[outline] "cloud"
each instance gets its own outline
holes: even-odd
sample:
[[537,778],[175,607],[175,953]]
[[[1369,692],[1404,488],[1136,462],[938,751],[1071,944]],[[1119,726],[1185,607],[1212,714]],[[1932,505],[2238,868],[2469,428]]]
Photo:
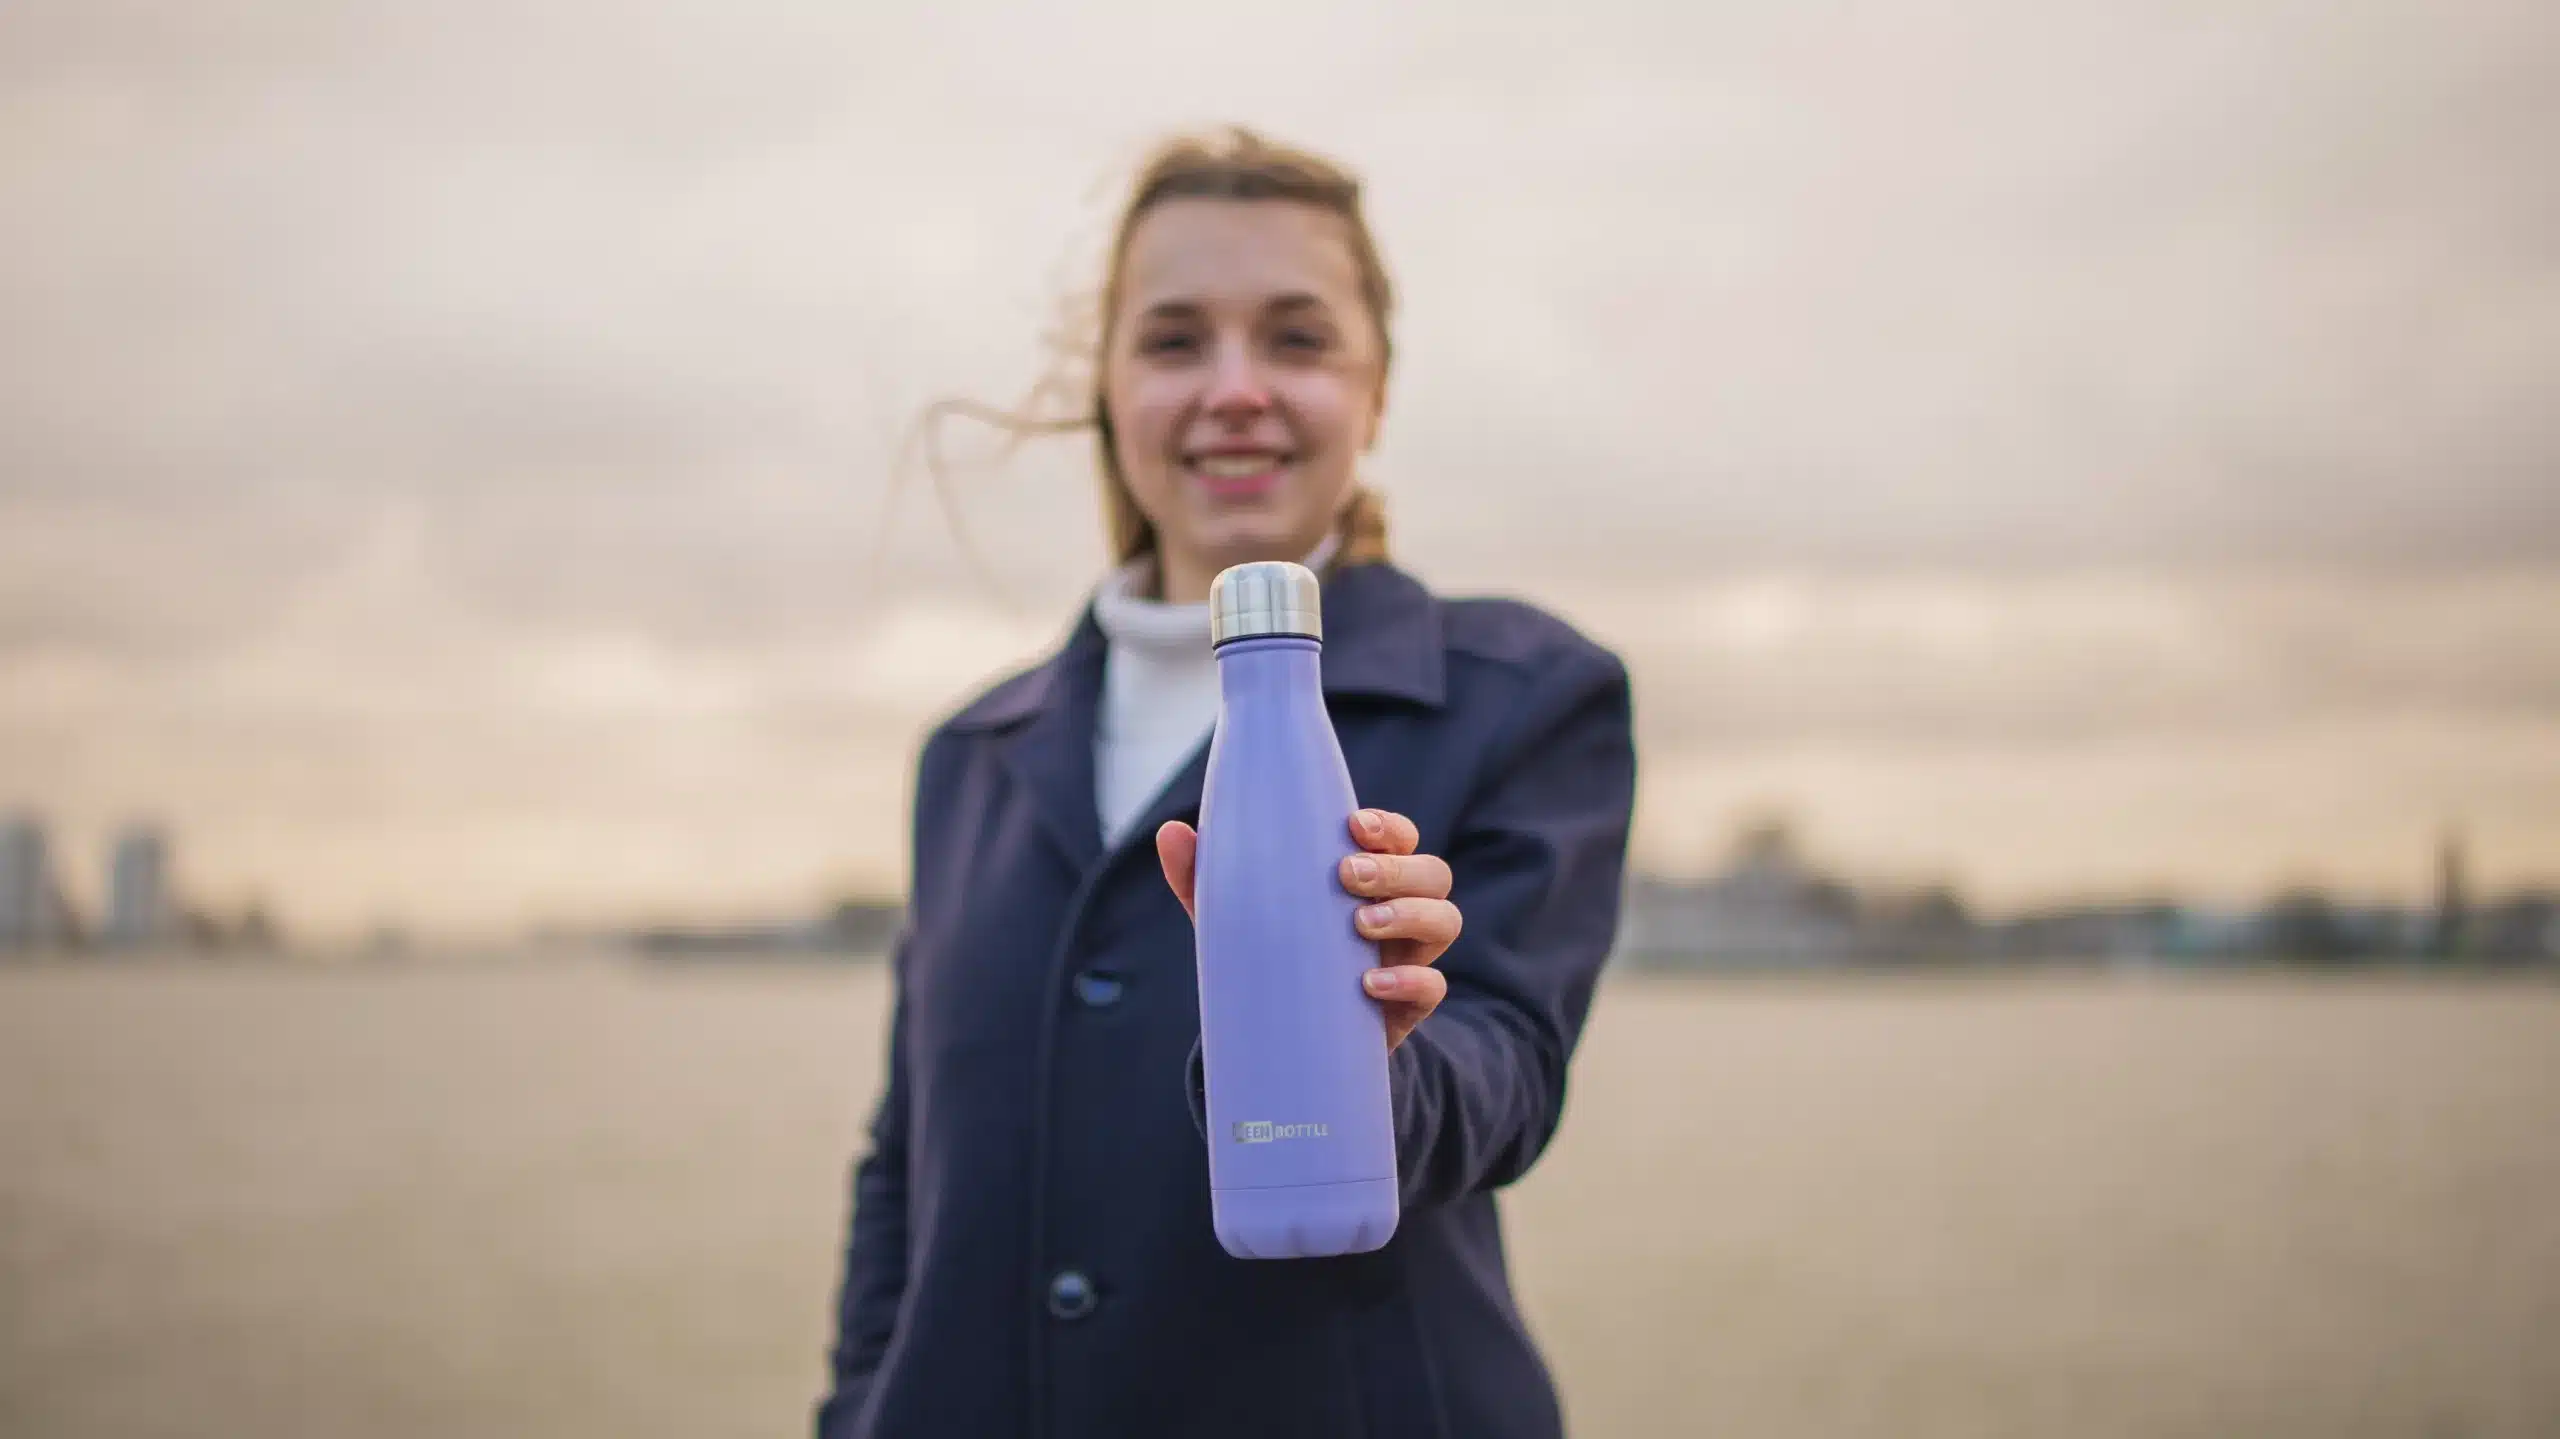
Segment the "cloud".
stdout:
[[[1388,466],[1420,523],[1487,562],[1672,574],[1697,558],[1815,563],[2550,558],[2560,533],[2545,477],[2560,453],[2542,393],[2560,363],[2560,193],[2533,140],[2560,122],[2547,9],[2483,4],[2410,16],[2264,7],[2185,27],[2141,15],[1985,4],[1929,23],[1862,11],[1776,17],[1638,6],[1591,12],[1572,39],[1425,8],[1383,22],[1357,50],[1284,40],[1209,77],[1147,57],[1219,22],[1197,15],[1142,45],[1143,6],[1018,27],[1054,50],[988,51],[975,26],[923,16],[661,7],[642,17],[585,4],[261,15],[179,26],[137,10],[13,9],[12,142],[0,150],[11,339],[0,343],[10,488],[147,495],[172,525],[287,476],[328,492],[392,490],[487,511],[597,478],[714,510],[739,470],[791,469],[877,495],[883,421],[946,389],[1005,394],[1028,376],[1047,282],[1101,219],[1091,185],[1153,128],[1237,105],[1361,160],[1410,301]],[[1547,543],[1532,517],[1568,484],[1614,559]]]
[[1568,600],[1567,612],[1625,652],[1643,683],[1643,720],[1656,741],[1725,751],[1819,742],[1924,753],[1952,745],[2029,744],[2136,735],[2204,743],[2359,716],[2499,717],[2560,727],[2560,577],[2518,571],[2449,576],[2210,575],[2177,577],[2118,572],[2009,577],[1954,573],[1841,577],[1808,572],[1770,574]]
[[1839,815],[1847,848],[1897,862],[1936,843],[1985,884],[2059,884],[2070,866],[2130,865],[2202,883],[2317,851],[2368,877],[2441,813],[2495,814],[2505,852],[2560,865],[2560,837],[2513,807],[2551,758],[2560,472],[2560,171],[2541,153],[2560,124],[2560,11],[2495,0],[2396,11],[2271,3],[2190,16],[1980,0],[1953,11],[1601,4],[1560,23],[1457,6],[1298,8],[1284,27],[1133,0],[1067,11],[736,5],[177,6],[92,2],[0,8],[0,786],[93,829],[129,807],[178,813],[208,884],[270,876],[331,923],[394,909],[497,923],[534,911],[797,902],[831,875],[893,881],[915,730],[985,676],[1051,640],[1103,562],[1085,446],[1061,441],[953,488],[988,586],[920,490],[882,533],[896,428],[928,398],[1019,394],[1057,290],[1097,254],[1117,169],[1167,125],[1239,115],[1357,162],[1405,300],[1380,479],[1394,501],[1398,551],[1445,588],[1526,592],[1584,619],[1637,665],[1649,761],[1650,855],[1686,863],[1724,799],[1801,792]]

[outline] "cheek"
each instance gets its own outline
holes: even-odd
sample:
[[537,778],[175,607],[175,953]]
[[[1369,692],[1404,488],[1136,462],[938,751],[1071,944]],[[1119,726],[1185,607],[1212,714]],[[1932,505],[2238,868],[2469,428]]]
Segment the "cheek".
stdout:
[[1326,373],[1302,376],[1287,387],[1287,402],[1305,441],[1318,452],[1321,464],[1327,468],[1348,468],[1368,441],[1372,405],[1368,383],[1350,376]]
[[1183,396],[1163,379],[1140,373],[1118,378],[1112,383],[1110,405],[1118,455],[1123,469],[1133,486],[1143,487],[1161,481],[1175,426],[1183,408]]

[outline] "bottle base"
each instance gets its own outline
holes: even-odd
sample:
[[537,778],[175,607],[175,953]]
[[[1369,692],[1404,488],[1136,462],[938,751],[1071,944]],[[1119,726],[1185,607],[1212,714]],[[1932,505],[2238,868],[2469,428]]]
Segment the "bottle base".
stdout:
[[1314,1258],[1367,1252],[1383,1246],[1396,1231],[1400,1210],[1396,1181],[1392,1178],[1344,1182],[1212,1190],[1213,1223],[1221,1247],[1233,1257],[1248,1259]]

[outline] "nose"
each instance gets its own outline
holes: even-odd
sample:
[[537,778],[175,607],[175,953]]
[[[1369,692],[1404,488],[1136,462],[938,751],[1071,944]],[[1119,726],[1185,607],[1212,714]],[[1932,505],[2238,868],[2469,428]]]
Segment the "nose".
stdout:
[[1271,406],[1267,383],[1249,344],[1233,343],[1217,346],[1202,407],[1213,417],[1229,424],[1256,418]]

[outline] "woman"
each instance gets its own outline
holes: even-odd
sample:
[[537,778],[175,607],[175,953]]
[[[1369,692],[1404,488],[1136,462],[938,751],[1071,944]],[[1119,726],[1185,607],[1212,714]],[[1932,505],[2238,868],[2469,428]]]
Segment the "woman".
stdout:
[[[1146,1439],[1150,1436],[1555,1436],[1563,1431],[1556,1394],[1509,1293],[1494,1193],[1527,1171],[1556,1129],[1569,1060],[1615,928],[1634,777],[1628,687],[1620,662],[1555,619],[1517,602],[1441,600],[1386,561],[1379,503],[1353,477],[1382,417],[1392,304],[1352,177],[1321,159],[1236,133],[1167,146],[1143,171],[1118,228],[1105,280],[1091,414],[1118,567],[1053,657],[989,690],[934,731],[918,760],[909,921],[896,950],[887,1082],[856,1175],[829,1394],[816,1415],[824,1439]],[[1317,1260],[1238,1261],[1216,1244],[1196,1093],[1197,989],[1189,911],[1195,818],[1218,695],[1204,599],[1222,567],[1272,557],[1305,561],[1323,577],[1323,689],[1364,809],[1346,819],[1341,876],[1383,961],[1363,981],[1384,1012],[1404,1213],[1392,1241],[1372,1253]]]

